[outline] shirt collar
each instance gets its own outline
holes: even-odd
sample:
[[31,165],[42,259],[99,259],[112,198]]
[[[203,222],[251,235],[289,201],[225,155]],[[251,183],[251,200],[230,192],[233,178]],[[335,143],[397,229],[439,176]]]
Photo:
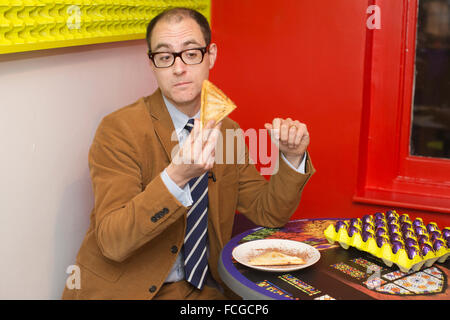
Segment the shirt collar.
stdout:
[[[177,134],[182,130],[183,130],[185,126],[190,118],[185,114],[179,110],[171,103],[168,100],[164,95],[162,95],[173,123]],[[200,116],[200,109],[195,116],[192,118],[199,118]]]

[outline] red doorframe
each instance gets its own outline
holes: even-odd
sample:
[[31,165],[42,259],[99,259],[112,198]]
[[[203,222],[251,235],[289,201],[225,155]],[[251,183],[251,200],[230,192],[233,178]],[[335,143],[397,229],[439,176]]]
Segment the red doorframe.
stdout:
[[378,30],[367,30],[365,65],[363,115],[361,125],[360,155],[357,190],[354,201],[438,212],[450,213],[450,160],[414,156],[410,156],[410,134],[415,68],[414,69],[418,4],[418,0],[405,0],[399,1],[379,0],[375,3],[380,7],[383,21],[398,21],[398,23],[386,23]]

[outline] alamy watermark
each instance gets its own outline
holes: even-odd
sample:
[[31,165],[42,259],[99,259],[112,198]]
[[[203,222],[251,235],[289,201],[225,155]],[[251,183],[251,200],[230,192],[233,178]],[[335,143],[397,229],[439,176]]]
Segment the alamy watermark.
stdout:
[[[245,131],[241,129],[225,129],[225,138],[221,131],[217,129],[202,129],[203,140],[205,141],[209,133],[208,130],[213,131],[209,134],[217,134],[217,141],[215,147],[215,164],[254,164],[258,161],[261,166],[260,171],[261,175],[273,175],[277,173],[279,168],[279,144],[277,139],[269,139],[272,143],[268,143],[268,131],[265,129],[256,130],[252,128]],[[172,160],[174,164],[200,164],[205,160],[200,157],[193,161],[190,157],[177,157],[181,145],[177,145],[171,152]],[[182,147],[184,152],[189,154],[197,147],[187,144]],[[177,131],[173,131],[171,138],[172,141],[178,141]],[[248,158],[246,155],[246,147],[245,140],[248,139]],[[278,129],[272,131],[271,137],[277,134]]]
[[71,290],[76,289],[81,289],[81,271],[79,266],[75,265],[71,265],[67,267],[66,272],[69,276],[66,280],[66,285],[67,289]]
[[67,19],[66,24],[69,30],[78,29],[80,29],[81,25],[81,10],[79,6],[77,5],[70,5],[67,9],[68,18]]
[[367,28],[372,30],[375,29],[381,29],[381,10],[379,6],[377,5],[371,5],[367,8],[366,13],[371,15],[367,18],[366,24]]

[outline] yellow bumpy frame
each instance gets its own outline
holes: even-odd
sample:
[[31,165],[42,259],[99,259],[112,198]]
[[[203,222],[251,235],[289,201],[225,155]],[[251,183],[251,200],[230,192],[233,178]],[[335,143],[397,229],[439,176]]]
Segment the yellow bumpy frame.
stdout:
[[164,10],[173,7],[186,7],[194,9],[200,12],[210,20],[211,0],[38,0],[0,0],[0,54],[52,48],[137,39],[144,39],[147,25],[152,18]]
[[[441,263],[445,262],[450,255],[450,248],[445,245],[446,240],[440,238],[445,244],[437,250],[431,250],[424,255],[420,253],[416,255],[411,259],[409,257],[406,250],[406,246],[399,249],[395,254],[392,249],[391,243],[387,242],[384,243],[379,247],[374,237],[370,237],[364,242],[360,232],[355,232],[350,237],[348,231],[349,225],[348,220],[341,220],[340,225],[341,227],[336,231],[336,224],[331,224],[325,229],[324,234],[329,243],[337,242],[345,249],[352,247],[362,251],[367,252],[380,259],[390,268],[395,263],[402,272],[416,271],[420,270],[423,266],[429,267],[437,261]],[[447,232],[450,228],[445,228]]]

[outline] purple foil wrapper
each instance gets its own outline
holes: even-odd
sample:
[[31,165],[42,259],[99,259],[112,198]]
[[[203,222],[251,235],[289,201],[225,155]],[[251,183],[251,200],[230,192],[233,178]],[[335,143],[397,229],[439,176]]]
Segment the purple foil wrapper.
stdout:
[[362,230],[363,231],[372,232],[373,234],[374,230],[374,226],[373,225],[369,223],[365,223],[364,225],[363,223]]
[[417,248],[418,247],[411,247],[407,248],[407,254],[409,259],[413,259],[415,256],[419,254],[419,252]]
[[435,239],[433,242],[433,248],[436,252],[437,251],[444,246],[445,246],[445,245],[442,239]]
[[338,221],[335,226],[335,231],[337,232],[342,228],[347,228],[347,224],[346,223],[342,221]]
[[389,232],[391,233],[395,233],[400,231],[400,229],[398,225],[399,224],[390,224],[388,227]]
[[432,247],[429,243],[426,243],[424,244],[420,247],[422,256],[424,256],[430,252],[430,251],[433,252],[433,248]]
[[385,217],[385,215],[381,212],[376,212],[374,215],[375,219],[384,219]]
[[381,227],[377,229],[375,233],[375,235],[379,237],[385,235],[387,235],[387,232],[385,228],[383,227]]
[[423,235],[427,233],[426,229],[423,227],[418,226],[420,227],[415,227],[414,230],[417,236]]
[[402,223],[406,222],[410,222],[410,219],[408,215],[404,214],[399,217],[399,221]]
[[402,232],[408,230],[413,230],[412,224],[407,222],[401,224],[401,228]]
[[356,233],[360,233],[361,232],[358,228],[354,226],[350,226],[348,229],[348,236],[351,237]]
[[393,216],[389,216],[391,217],[387,217],[386,220],[388,224],[397,223],[398,223],[398,221],[397,217]]
[[429,239],[428,235],[424,234],[422,235],[420,235],[416,238],[418,239],[418,243],[419,245],[423,245],[426,242],[431,240]]
[[415,227],[423,226],[423,222],[422,219],[418,218],[414,220],[412,224],[414,228]]
[[388,239],[386,237],[380,236],[381,237],[376,237],[376,242],[378,247],[381,248],[383,244],[388,243],[389,243]]
[[373,217],[370,215],[364,215],[362,219],[361,219],[363,223],[368,223],[373,222]]
[[415,232],[409,229],[408,230],[402,231],[402,235],[404,239],[408,238],[412,238],[415,239],[416,237]]
[[442,231],[442,235],[444,239],[446,239],[450,237],[450,228],[444,228]]
[[437,230],[437,228],[433,223],[432,225],[431,223],[427,225],[426,228],[429,233],[430,233]]
[[387,225],[385,220],[383,219],[376,219],[374,222],[375,228],[384,227],[388,226]]
[[399,251],[398,250],[405,248],[404,247],[403,243],[402,243],[398,241],[392,241],[391,244],[391,248],[393,253],[395,254]]
[[415,246],[413,245],[418,245],[418,243],[415,239],[411,238],[409,238],[409,237],[405,239],[405,245],[408,247]]
[[441,232],[437,231],[432,231],[430,234],[430,240],[433,241],[438,238],[441,238],[442,236]]
[[363,231],[362,234],[362,238],[365,243],[368,239],[373,238],[373,234],[369,232],[365,231]]
[[399,233],[395,232],[396,233],[391,233],[389,237],[390,237],[390,240],[391,242],[396,241],[402,241],[402,237]]
[[353,226],[357,226],[361,227],[362,224],[360,219],[356,218],[352,218],[350,221],[350,224],[348,225]]
[[395,211],[389,210],[386,212],[386,217],[390,217],[394,216],[398,217],[398,215]]

